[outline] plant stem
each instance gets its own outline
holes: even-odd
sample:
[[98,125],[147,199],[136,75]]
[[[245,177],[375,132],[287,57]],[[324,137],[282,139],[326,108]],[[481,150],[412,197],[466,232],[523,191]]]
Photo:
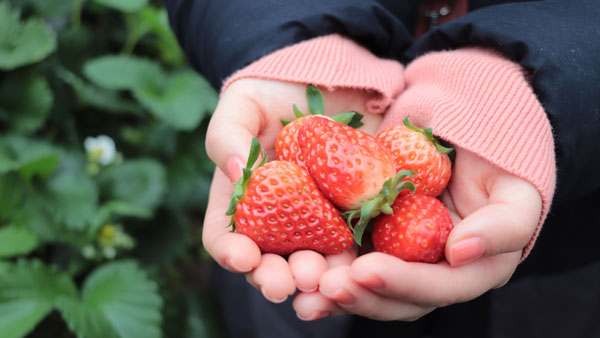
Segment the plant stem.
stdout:
[[81,22],[81,15],[82,11],[83,3],[84,0],[73,0],[73,9],[71,17],[71,23],[72,27],[76,28],[80,26]]

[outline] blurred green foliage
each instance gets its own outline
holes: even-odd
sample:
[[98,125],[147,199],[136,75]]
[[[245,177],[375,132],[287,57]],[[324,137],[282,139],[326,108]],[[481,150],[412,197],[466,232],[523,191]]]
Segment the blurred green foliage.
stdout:
[[220,337],[219,323],[207,291],[207,256],[201,247],[201,228],[213,167],[203,148],[207,121],[216,104],[217,95],[205,80],[189,67],[170,29],[166,12],[161,2],[146,0],[0,0],[0,337],[87,337],[91,338]]

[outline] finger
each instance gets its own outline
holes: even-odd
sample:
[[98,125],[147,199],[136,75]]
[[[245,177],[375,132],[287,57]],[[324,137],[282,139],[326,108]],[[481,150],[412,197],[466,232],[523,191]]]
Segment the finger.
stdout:
[[248,274],[252,284],[260,290],[266,299],[274,303],[280,303],[286,300],[288,296],[293,294],[296,289],[292,273],[286,260],[279,255],[267,253],[262,255],[261,261],[258,267]]
[[242,170],[245,166],[250,148],[252,138],[259,135],[261,124],[261,112],[257,102],[251,98],[244,84],[234,83],[229,89],[224,92],[210,121],[206,137],[206,150],[208,155],[223,172],[227,174],[231,181],[237,181],[242,174]]
[[348,313],[336,304],[337,303],[329,299],[317,291],[308,293],[304,292],[300,292],[294,299],[293,303],[293,307],[297,315],[301,320],[308,321],[314,320],[333,315],[338,315]]
[[440,307],[473,299],[490,290],[503,284],[509,279],[518,263],[521,254],[516,252],[487,257],[459,267],[450,267],[446,261],[435,264],[411,262],[407,262],[387,254],[375,252],[357,258],[351,267],[351,275],[354,281],[382,296],[430,307]]
[[352,245],[351,248],[344,252],[337,254],[333,254],[325,256],[328,266],[331,268],[344,265],[349,266],[352,262],[358,255],[358,249],[356,245]]
[[452,266],[456,266],[470,262],[482,256],[492,256],[503,253],[521,251],[531,239],[540,219],[542,203],[539,193],[534,186],[519,178],[506,174],[495,179],[489,189],[489,204],[473,212],[457,224],[450,234],[446,246],[446,257]]
[[298,289],[304,292],[311,292],[317,290],[320,276],[328,269],[328,265],[323,255],[311,250],[302,250],[293,253],[289,256],[288,261],[293,276]]
[[422,306],[377,294],[357,283],[351,276],[351,268],[348,266],[341,266],[328,271],[322,277],[320,281],[320,292],[326,297],[334,301],[343,309],[351,313],[378,320],[415,320],[432,311],[436,307]]
[[231,183],[227,177],[218,169],[216,169],[211,186],[209,200],[203,228],[203,243],[204,247],[217,263],[226,269],[235,272],[241,273],[250,271],[260,263],[261,253],[257,245],[248,237],[244,235],[230,232],[231,228],[227,227],[231,218],[225,214],[228,207],[231,193],[233,188]]

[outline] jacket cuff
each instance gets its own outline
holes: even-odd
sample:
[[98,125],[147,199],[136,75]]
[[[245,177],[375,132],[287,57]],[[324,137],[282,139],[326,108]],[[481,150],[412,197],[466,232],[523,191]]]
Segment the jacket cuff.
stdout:
[[432,127],[437,136],[474,153],[506,171],[531,183],[538,189],[543,201],[542,215],[534,234],[523,252],[522,260],[528,255],[537,237],[550,208],[556,181],[556,170],[553,135],[549,121],[544,110],[530,87],[525,70],[520,66],[494,51],[475,47],[456,50],[429,53],[414,60],[405,70],[406,89],[386,114],[381,129],[401,123],[406,114],[411,116],[411,122],[418,126]]
[[282,49],[265,56],[246,67],[236,72],[225,81],[222,92],[234,81],[244,78],[256,78],[314,85],[325,88],[330,91],[340,88],[363,90],[373,93],[373,97],[367,104],[367,109],[372,113],[383,113],[404,88],[403,73],[403,66],[397,61],[381,59],[354,42],[337,34],[333,34],[308,40]]

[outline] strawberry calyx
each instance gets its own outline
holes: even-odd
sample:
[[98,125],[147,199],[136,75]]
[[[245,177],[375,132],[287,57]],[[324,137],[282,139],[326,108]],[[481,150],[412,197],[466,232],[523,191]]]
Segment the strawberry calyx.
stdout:
[[422,129],[415,126],[409,121],[409,116],[406,116],[403,121],[403,124],[408,128],[412,130],[420,133],[424,135],[427,139],[433,143],[438,151],[445,154],[448,154],[454,150],[453,148],[446,147],[440,144],[438,138],[433,135],[433,128],[428,128]]
[[[254,170],[264,165],[266,161],[267,155],[265,150],[261,148],[259,141],[254,137],[253,137],[246,167],[242,169],[243,173],[242,177],[238,181],[234,183],[234,189],[231,196],[231,201],[227,211],[226,210],[226,215],[233,216],[236,210],[236,205],[244,196],[248,182]],[[234,217],[231,217],[229,225],[232,229],[234,233],[235,229]],[[262,160],[255,168],[254,165],[262,151]]]
[[[324,108],[325,106],[323,94],[318,88],[311,84],[309,84],[306,89],[306,96],[309,109],[309,114],[302,113],[297,106],[293,103],[293,111],[296,118],[297,119],[312,115],[324,115]],[[355,111],[352,111],[343,113],[330,117],[333,120],[356,129],[364,125],[361,121],[363,117],[363,115]],[[284,126],[292,122],[292,121],[282,119],[280,123]]]
[[[358,245],[361,245],[363,235],[370,222],[370,220],[382,213],[391,214],[393,213],[391,206],[401,191],[408,189],[414,192],[416,187],[410,180],[403,180],[408,177],[412,178],[412,175],[416,174],[416,171],[401,170],[391,178],[384,182],[382,189],[376,197],[364,203],[360,209],[351,210],[342,214],[347,220],[348,226],[353,230],[355,241]],[[352,222],[358,217],[358,221],[353,225]]]

